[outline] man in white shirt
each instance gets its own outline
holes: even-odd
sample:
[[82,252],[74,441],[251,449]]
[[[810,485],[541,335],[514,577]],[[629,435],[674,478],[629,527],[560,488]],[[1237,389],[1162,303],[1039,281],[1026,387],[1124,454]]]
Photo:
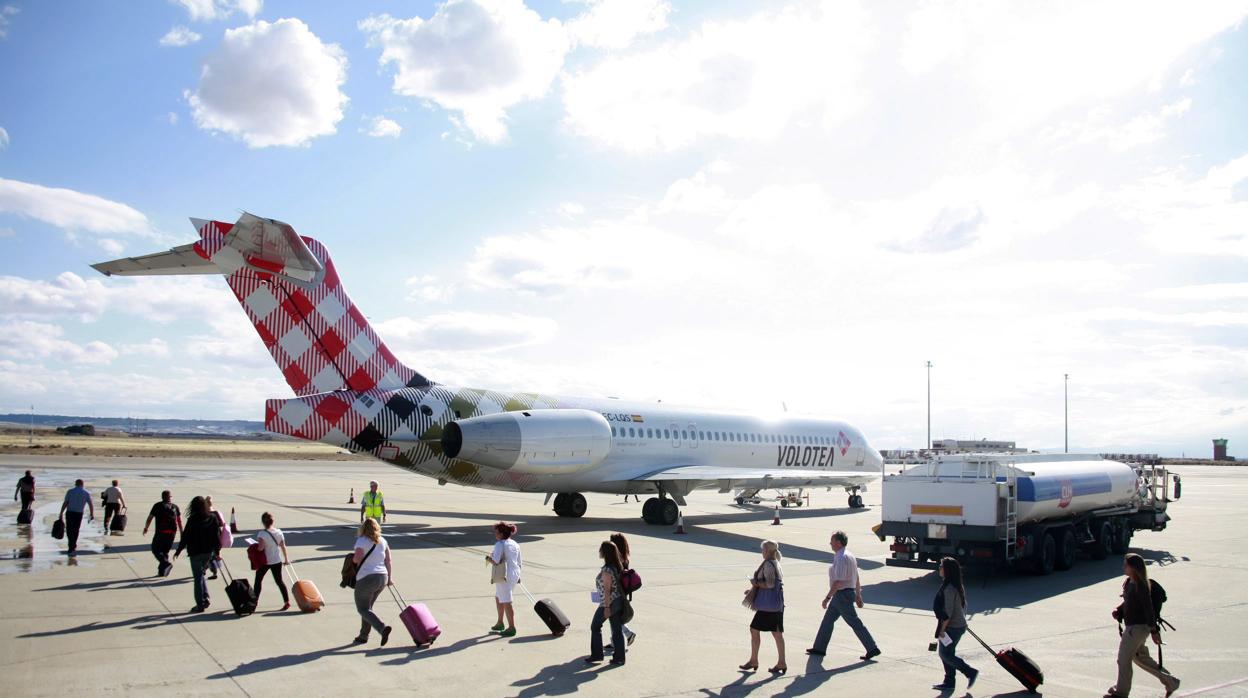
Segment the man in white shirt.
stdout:
[[112,486],[106,489],[103,494],[104,506],[104,527],[105,531],[110,530],[110,521],[115,516],[126,506],[123,493],[119,487],[119,481],[115,479],[112,482]]
[[848,540],[844,531],[836,531],[831,535],[830,544],[834,552],[834,560],[829,569],[829,591],[822,603],[825,613],[812,648],[806,651],[809,655],[824,656],[836,621],[843,616],[867,652],[859,659],[870,660],[882,653],[858,615],[855,607],[860,608],[864,606],[856,559],[846,548]]

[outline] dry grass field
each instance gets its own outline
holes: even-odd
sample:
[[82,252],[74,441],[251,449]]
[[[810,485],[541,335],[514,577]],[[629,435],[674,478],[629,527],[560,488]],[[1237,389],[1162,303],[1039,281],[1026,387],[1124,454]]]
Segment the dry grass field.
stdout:
[[368,459],[366,456],[356,456],[330,445],[298,441],[271,441],[255,439],[207,439],[155,437],[131,437],[114,433],[95,437],[58,435],[53,432],[36,430],[32,443],[28,434],[0,433],[0,453],[22,455],[69,455],[150,458],[202,458],[312,460],[340,460],[354,458]]

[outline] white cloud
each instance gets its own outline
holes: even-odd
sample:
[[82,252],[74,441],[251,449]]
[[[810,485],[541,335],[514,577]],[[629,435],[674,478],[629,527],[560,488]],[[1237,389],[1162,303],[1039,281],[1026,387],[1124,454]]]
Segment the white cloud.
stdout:
[[425,349],[479,351],[494,351],[544,343],[557,333],[558,324],[549,318],[531,316],[517,313],[497,314],[466,312],[450,312],[431,315],[417,319],[406,317],[393,318],[377,324],[376,330],[394,350],[410,352]]
[[16,231],[11,228],[5,227],[0,227],[0,238],[11,238],[16,236]]
[[263,0],[170,0],[186,9],[192,21],[209,21],[225,19],[236,12],[240,12],[251,19],[262,10]]
[[101,238],[96,241],[101,250],[106,254],[115,257],[120,256],[124,251],[125,247],[123,243],[115,239],[109,238]]
[[412,301],[429,303],[450,301],[455,296],[458,289],[456,284],[443,281],[435,275],[422,275],[408,278],[405,283],[411,290],[406,298]]
[[1162,288],[1145,293],[1145,297],[1160,299],[1196,300],[1205,301],[1248,299],[1248,282],[1233,282],[1229,283],[1215,283]]
[[60,326],[33,321],[11,320],[0,324],[0,355],[12,359],[49,359],[84,365],[101,365],[110,363],[120,354],[105,342],[95,341],[79,344],[63,338],[64,331]]
[[863,55],[873,30],[857,3],[798,3],[776,12],[764,12],[744,20],[708,21],[687,38],[648,51],[610,57],[589,68],[563,77],[566,120],[576,132],[606,144],[629,149],[674,149],[704,138],[718,136],[746,139],[772,139],[800,116],[832,125],[857,108],[857,85],[863,66]]
[[10,138],[7,130],[0,126],[0,150],[3,150],[7,148],[10,142]]
[[121,353],[125,355],[134,355],[158,358],[168,357],[170,354],[168,342],[160,338],[153,338],[146,342],[134,344],[124,344],[120,346]]
[[71,271],[62,272],[54,281],[42,281],[10,276],[0,276],[0,313],[8,315],[25,315],[35,317],[59,313],[77,315],[85,319],[97,318],[105,308],[107,289],[99,280],[86,280]]
[[186,94],[197,125],[202,129],[220,131],[239,138],[252,148],[304,145],[314,138],[335,133],[348,99],[340,89],[346,80],[347,58],[338,44],[325,44],[299,19],[285,18],[272,23],[261,21],[226,31],[220,47],[206,59],[197,91]]
[[383,66],[394,64],[393,90],[397,94],[428,100],[462,116],[464,126],[479,140],[498,143],[507,135],[506,111],[514,105],[544,96],[561,67],[570,43],[559,20],[545,20],[518,0],[449,0],[439,6],[431,18],[396,19],[388,15],[373,16],[360,22],[358,27],[368,35],[370,45],[382,47],[380,62]]
[[167,47],[180,47],[189,45],[197,42],[201,40],[201,35],[182,25],[176,25],[167,32],[159,41],[159,45]]
[[1248,217],[1248,200],[1239,193],[1248,180],[1248,155],[1243,155],[1222,165],[1211,168],[1203,176],[1194,178],[1183,168],[1170,168],[1140,179],[1115,194],[1113,202],[1118,213],[1125,219],[1136,222],[1156,249],[1164,253],[1248,257],[1248,232],[1243,223]]
[[174,125],[178,124],[179,120],[179,115],[175,112],[168,112],[166,118],[170,125]]
[[367,132],[369,136],[380,138],[390,137],[391,138],[398,138],[402,132],[402,128],[400,124],[386,117],[378,116],[373,118]]
[[13,5],[6,5],[0,8],[0,40],[7,37],[12,17],[20,12],[19,8]]
[[658,32],[667,27],[667,18],[672,8],[666,0],[590,0],[589,10],[567,21],[568,34],[574,42],[580,45],[609,49],[622,49],[632,44],[639,36]]
[[53,188],[19,181],[0,178],[0,213],[10,213],[39,220],[71,232],[77,231],[112,234],[132,234],[153,237],[155,233],[144,215],[131,207],[93,195],[62,188]]
[[578,203],[569,201],[560,203],[557,208],[558,213],[565,218],[575,218],[585,214],[585,207]]

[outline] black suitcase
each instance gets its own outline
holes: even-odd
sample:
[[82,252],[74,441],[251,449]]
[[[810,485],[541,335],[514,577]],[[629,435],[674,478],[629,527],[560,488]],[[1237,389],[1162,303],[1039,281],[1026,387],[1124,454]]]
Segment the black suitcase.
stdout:
[[119,533],[124,532],[127,522],[127,516],[124,511],[116,513],[111,520],[110,529],[113,532]]
[[51,532],[52,537],[59,540],[65,537],[65,525],[63,519],[58,518],[54,523]]
[[226,582],[226,593],[234,610],[238,616],[244,616],[252,614],[256,609],[257,603],[249,582],[244,579],[232,578],[223,560],[219,560]]
[[32,523],[33,517],[33,509],[28,508],[20,511],[17,518],[17,523],[20,525],[27,525]]
[[968,627],[968,631],[989,653],[993,654],[998,664],[1013,676],[1031,693],[1035,693],[1038,686],[1042,684],[1044,680],[1043,673],[1036,663],[1028,657],[1020,650],[1012,647],[1001,651],[995,651]]
[[554,636],[562,636],[571,624],[565,613],[550,599],[535,600],[527,588],[521,585],[523,591],[530,601],[534,603],[534,610]]

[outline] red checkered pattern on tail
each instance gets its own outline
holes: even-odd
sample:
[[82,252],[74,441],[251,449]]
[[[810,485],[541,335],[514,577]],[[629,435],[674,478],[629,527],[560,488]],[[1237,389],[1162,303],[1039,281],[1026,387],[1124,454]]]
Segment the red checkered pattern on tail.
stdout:
[[[304,396],[344,389],[359,391],[429,385],[427,379],[401,363],[385,345],[343,289],[333,263],[324,247],[314,239],[303,237],[303,241],[324,268],[323,275],[311,284],[295,283],[275,276],[283,271],[272,263],[256,264],[257,260],[249,258],[247,262],[273,272],[244,268],[228,275],[226,279],[288,383],[297,395]],[[232,225],[211,220],[200,227],[201,241],[196,246],[197,253],[210,258],[220,252]]]

